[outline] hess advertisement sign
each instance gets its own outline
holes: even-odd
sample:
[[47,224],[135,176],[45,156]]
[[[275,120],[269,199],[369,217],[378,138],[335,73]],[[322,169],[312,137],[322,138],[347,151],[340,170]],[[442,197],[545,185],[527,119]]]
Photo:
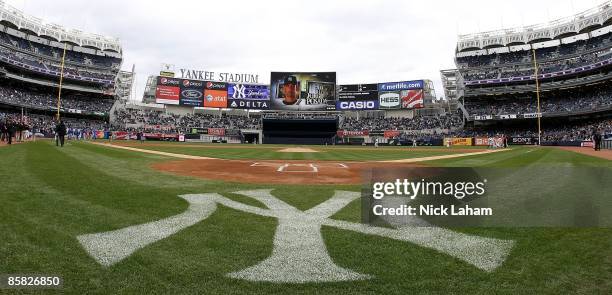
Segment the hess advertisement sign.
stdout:
[[401,104],[400,103],[400,93],[398,92],[380,92],[379,99],[379,109],[399,109]]

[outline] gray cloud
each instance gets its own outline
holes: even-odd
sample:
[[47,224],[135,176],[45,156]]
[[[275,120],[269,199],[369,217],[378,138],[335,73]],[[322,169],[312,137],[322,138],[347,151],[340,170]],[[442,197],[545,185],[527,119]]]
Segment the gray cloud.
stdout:
[[567,16],[600,4],[598,0],[566,0],[534,1],[530,0],[498,1],[473,0],[469,1],[331,0],[263,1],[233,0],[215,1],[146,1],[142,0],[122,1],[115,0],[95,1],[61,0],[7,0],[8,3],[30,14],[64,26],[120,38],[124,49],[123,69],[131,69],[132,64],[136,64],[137,74],[136,97],[140,99],[147,76],[158,72],[162,61],[183,67],[221,71],[257,72],[267,82],[271,70],[326,71],[338,71],[338,83],[376,82],[421,79],[432,79],[439,97],[443,94],[438,70],[454,67],[453,56],[458,34],[470,33],[540,23]]

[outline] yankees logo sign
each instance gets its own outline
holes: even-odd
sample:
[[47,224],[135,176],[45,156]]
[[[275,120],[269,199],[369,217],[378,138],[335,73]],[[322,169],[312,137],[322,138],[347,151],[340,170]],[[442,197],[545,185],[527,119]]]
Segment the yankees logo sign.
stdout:
[[332,198],[306,211],[301,211],[273,196],[270,190],[250,190],[233,193],[259,200],[269,209],[264,209],[237,202],[215,193],[181,195],[189,204],[188,209],[181,214],[153,222],[128,227],[108,232],[81,235],[76,238],[88,253],[99,263],[104,266],[111,266],[127,258],[139,249],[166,238],[211,216],[216,210],[218,204],[244,212],[278,219],[278,223],[274,237],[272,254],[264,260],[255,265],[227,274],[228,277],[250,281],[260,281],[284,283],[331,282],[362,280],[371,279],[373,275],[361,273],[335,265],[328,252],[320,230],[323,225],[364,234],[378,236],[411,243],[433,249],[459,259],[484,271],[490,272],[500,266],[506,258],[513,245],[512,241],[474,236],[431,226],[390,228],[376,227],[358,223],[329,219],[332,215],[360,197],[358,192],[336,191]]
[[258,100],[269,100],[269,90],[267,85],[261,85],[239,84],[228,84],[228,97],[231,97],[233,99]]

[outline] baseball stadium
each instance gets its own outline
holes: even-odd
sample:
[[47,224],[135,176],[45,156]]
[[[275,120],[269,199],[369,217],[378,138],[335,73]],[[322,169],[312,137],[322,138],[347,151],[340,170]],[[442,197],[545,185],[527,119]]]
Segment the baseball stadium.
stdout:
[[[192,61],[158,54],[145,64],[134,44],[156,35],[140,34],[120,38],[87,31],[100,27],[88,20],[76,29],[71,22],[57,24],[63,10],[37,15],[13,2],[0,0],[0,294],[612,294],[612,273],[612,1],[552,19],[543,17],[534,24],[456,35],[451,47],[444,50],[454,64],[435,70],[436,75],[406,76],[401,69],[391,76],[360,76],[360,70],[301,69],[292,63],[274,70],[245,72],[229,67],[175,66]],[[313,22],[287,30],[304,32],[318,25]],[[58,1],[54,6],[79,6],[78,2]],[[235,53],[229,48],[209,51],[219,55]],[[205,42],[224,43],[222,33]],[[311,13],[316,8],[300,2],[299,8]],[[119,27],[140,21],[126,18]],[[334,12],[325,17],[342,17]]]

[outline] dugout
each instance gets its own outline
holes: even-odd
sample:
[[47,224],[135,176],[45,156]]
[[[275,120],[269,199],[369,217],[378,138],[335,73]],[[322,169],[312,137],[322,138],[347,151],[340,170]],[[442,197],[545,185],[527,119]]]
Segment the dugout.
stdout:
[[262,118],[263,136],[263,144],[301,144],[316,145],[333,144],[338,128],[338,118]]

